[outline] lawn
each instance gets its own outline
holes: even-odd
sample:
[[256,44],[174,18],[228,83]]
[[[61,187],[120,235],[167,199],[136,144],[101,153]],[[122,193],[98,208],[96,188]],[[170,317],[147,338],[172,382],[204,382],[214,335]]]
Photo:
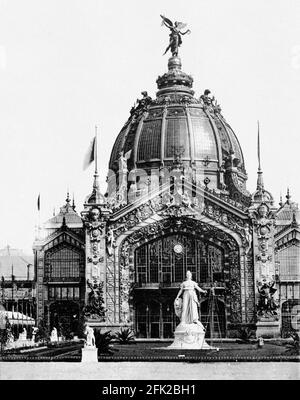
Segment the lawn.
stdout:
[[205,350],[181,350],[167,349],[172,342],[168,342],[155,343],[143,342],[122,345],[116,343],[111,347],[112,353],[108,355],[99,353],[99,361],[164,361],[209,361],[276,361],[299,361],[299,355],[292,351],[288,351],[285,345],[273,343],[265,343],[262,348],[258,348],[256,343],[250,343],[244,344],[233,342],[215,342],[211,345],[220,349]]
[[[110,347],[110,353],[103,354],[98,350],[98,362],[113,361],[180,361],[191,362],[254,361],[290,361],[299,362],[300,358],[296,351],[287,348],[287,344],[279,341],[266,341],[263,347],[259,349],[256,342],[249,343],[225,342],[215,342],[211,343],[207,342],[218,349],[204,350],[181,350],[167,349],[172,342],[136,342],[129,344],[121,344],[114,342]],[[82,343],[65,343],[58,346],[47,346],[36,349],[28,350],[20,352],[10,352],[3,355],[0,360],[5,361],[51,361],[55,362],[62,361],[81,362],[81,351]]]

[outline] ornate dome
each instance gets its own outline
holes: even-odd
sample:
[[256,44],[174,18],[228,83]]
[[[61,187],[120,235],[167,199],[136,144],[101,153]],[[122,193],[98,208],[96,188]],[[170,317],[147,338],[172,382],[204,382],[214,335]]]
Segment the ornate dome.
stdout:
[[158,91],[156,99],[152,99],[146,92],[142,92],[143,96],[131,110],[129,118],[119,133],[112,150],[109,164],[109,168],[117,173],[119,169],[120,159],[125,156],[128,160],[128,170],[143,169],[147,171],[164,167],[170,168],[179,162],[183,168],[190,167],[193,171],[195,179],[202,182],[205,177],[209,178],[209,187],[216,190],[226,190],[226,172],[234,170],[236,183],[247,198],[248,194],[245,190],[246,173],[243,154],[238,140],[232,129],[221,114],[221,109],[213,97],[209,97],[210,91],[206,90],[200,98],[195,98],[192,88],[193,78],[181,70],[181,61],[179,57],[170,57],[168,64],[168,72],[157,78]]

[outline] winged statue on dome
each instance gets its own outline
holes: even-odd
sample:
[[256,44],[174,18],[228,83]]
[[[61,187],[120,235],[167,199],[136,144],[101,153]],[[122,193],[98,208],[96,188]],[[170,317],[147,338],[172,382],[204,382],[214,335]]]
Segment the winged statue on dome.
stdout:
[[189,34],[192,32],[188,29],[184,32],[181,31],[185,28],[187,24],[181,22],[175,21],[174,23],[169,19],[162,15],[160,15],[162,19],[162,25],[165,25],[171,31],[169,35],[170,39],[169,40],[169,44],[164,53],[164,56],[170,49],[173,57],[177,57],[178,55],[178,49],[182,43],[182,35]]

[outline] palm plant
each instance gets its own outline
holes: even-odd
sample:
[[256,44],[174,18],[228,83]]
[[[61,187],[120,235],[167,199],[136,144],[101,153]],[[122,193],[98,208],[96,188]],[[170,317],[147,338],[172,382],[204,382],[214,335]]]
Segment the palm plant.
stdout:
[[129,344],[135,342],[134,335],[133,331],[129,328],[121,328],[121,330],[120,331],[116,333],[116,338],[120,344]]

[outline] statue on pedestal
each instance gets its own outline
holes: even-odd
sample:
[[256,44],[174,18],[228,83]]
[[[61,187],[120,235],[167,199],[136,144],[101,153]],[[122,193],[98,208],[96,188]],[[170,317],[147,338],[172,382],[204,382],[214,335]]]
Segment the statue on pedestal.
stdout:
[[35,339],[38,329],[38,327],[33,327],[32,334],[32,339],[31,339],[33,343],[35,343]]
[[275,281],[268,282],[264,279],[261,284],[259,281],[257,285],[259,295],[259,299],[257,307],[259,317],[262,316],[266,318],[270,317],[275,316],[277,315],[277,311],[278,305],[274,299],[274,295],[277,290],[275,287]]
[[181,36],[191,33],[189,29],[184,32],[180,31],[185,28],[187,24],[181,22],[175,21],[174,23],[169,19],[162,15],[161,14],[162,21],[162,25],[165,25],[170,31],[169,40],[169,44],[164,53],[165,55],[170,49],[173,57],[177,57],[178,55],[178,49],[181,45],[182,44],[182,40]]
[[174,302],[175,313],[180,319],[180,323],[176,328],[175,333],[174,331],[175,340],[169,348],[188,349],[212,349],[204,340],[205,333],[205,329],[199,319],[199,315],[198,310],[199,302],[197,297],[196,290],[200,293],[206,293],[206,290],[201,289],[196,282],[192,280],[192,273],[187,270],[186,279],[182,284]]
[[95,342],[94,329],[89,326],[87,324],[84,332],[86,336],[85,345],[85,347],[95,347]]
[[[192,280],[192,273],[188,270],[186,274],[186,279],[181,285],[174,304],[175,308],[175,313],[179,317],[182,324],[190,324],[194,323],[198,325],[204,330],[203,326],[199,319],[198,309],[199,303],[195,289],[200,293],[207,293],[207,291],[200,288],[196,282]],[[180,302],[180,297],[183,293],[182,300]],[[179,311],[181,302],[181,312]]]
[[27,338],[27,331],[25,327],[24,326],[23,330],[19,335],[19,340],[26,340]]
[[58,337],[57,330],[54,326],[51,332],[50,341],[53,342],[58,342]]
[[85,328],[84,333],[86,336],[84,346],[82,349],[82,362],[98,362],[98,351],[96,347],[95,342],[94,329],[88,325],[86,325]]

